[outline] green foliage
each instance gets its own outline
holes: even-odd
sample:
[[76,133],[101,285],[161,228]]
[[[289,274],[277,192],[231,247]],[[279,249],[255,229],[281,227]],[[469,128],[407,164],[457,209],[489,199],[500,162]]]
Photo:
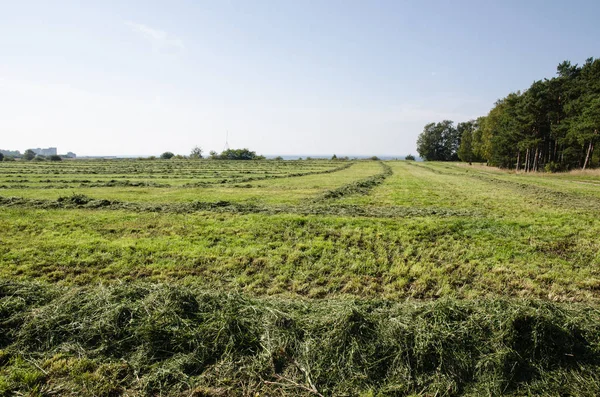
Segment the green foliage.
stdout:
[[37,157],[36,156],[35,152],[32,151],[34,150],[29,149],[25,151],[23,155],[23,159],[29,161],[30,161]]
[[263,160],[266,158],[263,156],[257,155],[256,152],[250,150],[246,148],[242,149],[229,149],[225,150],[220,154],[216,154],[216,152],[211,152],[211,158],[221,160]]
[[160,158],[163,159],[170,159],[174,157],[175,155],[171,152],[165,152],[161,154]]
[[415,156],[411,154],[407,154],[409,155],[405,156],[405,160],[408,161],[415,161]]
[[479,128],[478,124],[476,120],[472,120],[467,122],[458,123],[457,127],[457,131],[461,138],[461,142],[457,153],[460,160],[466,162],[471,163],[475,161],[480,161],[481,159],[478,155],[475,147],[474,140],[475,131]]
[[4,157],[4,154],[0,153],[0,161],[3,161]]
[[[537,171],[541,169],[554,169],[567,170],[575,168],[586,168],[599,165],[593,152],[600,136],[600,59],[589,58],[583,66],[573,65],[566,60],[557,67],[557,77],[534,82],[526,91],[513,93],[499,100],[486,116],[480,118],[475,122],[459,123],[459,130],[462,129],[463,142],[458,152],[461,159],[469,162],[484,159],[491,165],[528,171]],[[444,145],[445,139],[434,124],[429,124],[420,138],[420,147],[431,157],[438,157]]]
[[58,155],[52,155],[47,158],[51,161],[62,161],[62,157]]
[[195,146],[192,150],[189,157],[192,159],[202,159],[203,149],[198,146]]
[[559,163],[554,162],[550,162],[545,164],[544,169],[546,172],[553,173],[563,171],[563,169]]
[[422,158],[429,161],[453,161],[458,160],[457,152],[460,145],[460,136],[459,132],[454,126],[452,121],[445,120],[438,123],[431,123],[426,125],[423,131],[419,136],[417,142],[417,150]]

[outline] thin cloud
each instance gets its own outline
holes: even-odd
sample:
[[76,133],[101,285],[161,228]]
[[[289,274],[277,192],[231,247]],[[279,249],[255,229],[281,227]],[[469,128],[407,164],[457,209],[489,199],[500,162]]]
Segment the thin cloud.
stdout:
[[164,31],[150,27],[146,25],[129,21],[125,21],[125,25],[129,27],[132,31],[150,42],[154,48],[158,50],[173,49],[184,50],[185,46],[182,40]]

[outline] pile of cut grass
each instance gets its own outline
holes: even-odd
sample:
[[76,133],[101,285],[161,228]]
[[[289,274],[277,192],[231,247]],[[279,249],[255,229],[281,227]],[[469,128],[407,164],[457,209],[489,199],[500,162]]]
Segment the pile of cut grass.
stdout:
[[372,189],[384,182],[386,178],[393,174],[392,168],[388,165],[382,162],[379,162],[383,170],[381,173],[363,179],[337,188],[326,191],[323,195],[315,200],[316,202],[322,201],[336,199],[346,196],[356,194],[366,195],[370,193]]
[[330,205],[322,201],[301,205],[272,205],[250,202],[234,202],[225,200],[213,201],[197,201],[178,203],[152,203],[128,202],[116,200],[98,199],[82,194],[72,194],[59,197],[55,200],[41,199],[33,199],[21,197],[6,197],[0,196],[0,208],[5,207],[36,209],[52,209],[121,210],[137,212],[172,213],[187,214],[206,211],[224,213],[253,214],[263,214],[267,215],[282,214],[319,215],[333,215],[355,217],[391,218],[415,216],[435,216],[439,217],[462,216],[479,216],[478,212],[469,210],[442,208],[417,208],[394,206],[379,207],[375,206],[364,206],[349,204],[340,204]]
[[355,300],[288,301],[205,291],[192,287],[135,283],[126,285],[67,288],[31,283],[2,282],[0,291],[0,394],[117,396],[122,395],[303,395],[381,395],[596,395],[600,394],[600,310],[597,306],[552,303],[534,300],[492,299],[467,301],[446,299],[430,302],[402,302]]

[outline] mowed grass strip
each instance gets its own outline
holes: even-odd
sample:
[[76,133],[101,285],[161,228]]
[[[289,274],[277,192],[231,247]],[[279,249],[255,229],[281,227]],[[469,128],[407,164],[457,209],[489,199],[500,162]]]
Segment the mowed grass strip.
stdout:
[[351,162],[319,160],[311,161],[277,161],[177,160],[71,160],[60,162],[27,162],[23,161],[0,163],[0,189],[21,188],[40,188],[109,187],[127,184],[167,186],[187,186],[245,182],[249,181],[333,172],[349,166]]
[[493,216],[513,216],[519,214],[533,219],[539,217],[544,218],[553,216],[557,212],[583,215],[600,214],[600,199],[587,195],[589,185],[577,185],[570,190],[564,191],[543,187],[535,183],[529,183],[531,177],[522,179],[492,168],[487,172],[480,171],[481,166],[472,168],[446,163],[391,162],[390,164],[395,173],[382,184],[375,188],[369,196],[357,196],[341,199],[342,203],[361,205],[391,205],[427,208],[447,208],[475,209]]
[[[561,174],[543,173],[517,173],[490,167],[474,166],[468,166],[464,164],[446,163],[424,163],[418,165],[439,174],[465,178],[474,179],[491,185],[502,186],[509,192],[520,197],[528,203],[535,202],[539,205],[551,205],[573,209],[580,208],[586,210],[590,209],[600,211],[600,185],[595,183],[582,181],[576,176],[581,174],[588,175],[582,171]],[[592,176],[597,174],[594,169],[586,172]]]
[[63,189],[50,188],[46,189],[1,189],[0,194],[4,197],[20,197],[34,199],[55,200],[61,197],[77,194],[81,194],[102,200],[116,200],[125,202],[170,203],[200,201],[209,202],[226,201],[240,203],[244,202],[274,204],[288,204],[301,203],[326,190],[335,188],[376,174],[382,170],[377,162],[367,161],[339,165],[331,172],[286,178],[270,179],[239,184],[228,184],[195,188],[114,187],[94,187]]
[[597,238],[598,230],[567,215],[538,222],[484,218],[420,216],[393,219],[314,215],[205,213],[175,214],[93,210],[46,210],[2,208],[0,212],[0,228],[4,231],[0,238],[0,276],[26,280],[41,280],[71,284],[114,282],[141,279],[156,281],[183,280],[190,282],[199,281],[208,288],[225,288],[258,295],[323,297],[349,295],[357,297],[416,298],[437,298],[447,296],[468,298],[493,295],[532,296],[556,300],[598,300],[600,287],[600,244]]

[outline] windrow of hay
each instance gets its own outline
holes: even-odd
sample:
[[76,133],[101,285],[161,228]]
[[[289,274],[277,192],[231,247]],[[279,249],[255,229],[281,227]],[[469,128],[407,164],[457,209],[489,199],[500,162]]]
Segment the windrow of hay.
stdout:
[[211,183],[205,182],[199,182],[184,184],[183,187],[191,188],[209,186],[217,184],[222,184],[230,182],[239,184],[248,182],[272,179],[280,179],[296,177],[334,173],[344,170],[352,166],[355,162],[348,162],[337,167],[329,169],[313,171],[307,171],[284,174],[285,175],[270,175],[260,176],[256,175],[248,177],[229,180],[225,179]]
[[363,179],[325,192],[322,196],[316,199],[317,202],[335,199],[354,194],[362,194],[364,195],[369,194],[372,189],[384,182],[385,179],[393,174],[392,168],[383,162],[378,162],[384,170],[380,173]]
[[495,299],[465,301],[446,299],[430,302],[402,302],[349,300],[291,301],[203,291],[193,287],[141,284],[72,288],[4,281],[0,285],[0,394],[117,396],[122,395],[283,395],[287,396],[490,395],[572,395],[591,396],[600,394],[600,307],[527,300]]
[[121,210],[139,212],[178,213],[190,213],[204,211],[227,213],[248,214],[254,213],[267,215],[282,214],[350,216],[363,217],[386,218],[423,216],[435,216],[439,217],[456,216],[481,216],[480,212],[471,210],[444,208],[425,208],[394,206],[366,206],[347,204],[338,204],[332,205],[324,203],[320,204],[311,203],[307,205],[270,205],[251,203],[224,201],[194,201],[186,203],[154,203],[128,202],[116,200],[97,199],[81,194],[73,194],[68,196],[62,196],[55,200],[37,199],[32,199],[21,197],[6,197],[0,196],[0,207],[13,207],[35,209],[54,209]]
[[[230,164],[240,162],[222,161],[213,170],[202,167],[183,169],[177,167],[167,168],[161,168],[162,162],[149,162],[139,167],[118,166],[122,161],[114,160],[111,165],[103,167],[102,163],[94,162],[94,167],[88,166],[82,162],[65,164],[50,167],[32,168],[34,164],[30,163],[18,168],[10,165],[0,168],[0,189],[57,189],[80,188],[117,187],[194,188],[236,184],[262,180],[281,179],[333,173],[347,169],[357,162],[349,161],[341,164],[326,162],[304,162],[292,161],[277,165],[267,162],[253,162],[252,167],[243,167],[239,163],[232,169]],[[176,184],[154,181],[158,179],[167,179],[174,181],[181,179],[191,179],[195,181],[182,184]],[[86,175],[80,179],[65,179],[65,175],[79,175]],[[92,180],[91,175],[109,175],[109,178]],[[186,164],[206,164],[206,162],[193,162],[187,161]]]

